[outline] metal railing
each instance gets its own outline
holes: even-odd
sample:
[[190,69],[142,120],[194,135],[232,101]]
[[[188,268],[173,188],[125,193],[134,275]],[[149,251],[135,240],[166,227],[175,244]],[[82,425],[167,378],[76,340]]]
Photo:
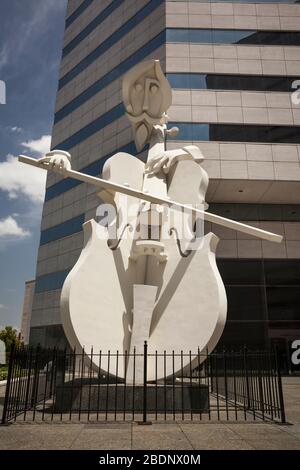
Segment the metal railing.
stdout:
[[271,420],[285,423],[285,416],[281,377],[275,352],[263,351],[214,352],[210,355],[197,352],[166,352],[148,351],[148,346],[145,341],[143,352],[138,353],[134,350],[132,354],[107,351],[76,351],[13,346],[10,355],[8,378],[2,418],[2,425],[17,420],[46,421],[79,420],[96,421],[138,421],[145,423],[155,420],[197,420],[210,421]]

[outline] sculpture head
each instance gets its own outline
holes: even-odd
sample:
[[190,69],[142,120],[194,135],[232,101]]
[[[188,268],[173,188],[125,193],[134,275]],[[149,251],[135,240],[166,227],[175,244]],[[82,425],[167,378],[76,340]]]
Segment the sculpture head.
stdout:
[[150,60],[141,63],[134,67],[124,76],[122,89],[123,95],[123,99],[127,115],[132,124],[134,130],[135,144],[139,152],[149,141],[154,125],[164,125],[167,121],[167,117],[166,113],[172,102],[172,90],[160,66],[159,60]]

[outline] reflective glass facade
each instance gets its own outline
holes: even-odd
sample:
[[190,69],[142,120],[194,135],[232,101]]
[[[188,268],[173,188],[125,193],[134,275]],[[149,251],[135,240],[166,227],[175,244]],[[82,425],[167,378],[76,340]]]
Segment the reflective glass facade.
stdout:
[[300,32],[267,31],[263,31],[219,29],[199,29],[177,28],[172,28],[166,30],[166,38],[167,42],[181,43],[222,44],[240,44],[263,45],[300,45]]
[[291,143],[300,143],[300,126],[276,126],[256,125],[246,124],[248,125],[228,124],[214,124],[200,123],[172,122],[171,125],[179,127],[180,133],[174,138],[180,141],[217,141],[244,142]]
[[[88,55],[81,61],[70,71],[59,80],[59,89],[66,85],[69,82],[76,77],[79,73],[83,71],[92,63],[103,54],[116,43],[136,26],[137,26],[151,13],[159,6],[163,3],[163,0],[151,0],[129,20],[110,36],[93,51]],[[80,37],[78,42],[80,42]]]
[[83,2],[66,18],[65,26],[66,30],[83,12],[96,0],[83,0]]
[[189,73],[168,73],[167,77],[173,89],[193,89],[222,90],[228,90],[269,91],[290,92],[294,89],[293,84],[295,81],[295,77],[279,76],[249,75],[238,74],[234,75],[224,74],[211,74]]
[[[290,341],[300,336],[300,260],[241,260],[229,259],[227,260],[218,260],[218,266],[225,285],[228,301],[228,320],[219,347],[237,349],[244,346],[260,349],[278,344],[283,354]],[[289,355],[284,354],[282,368],[287,372],[291,367]]]
[[63,329],[61,324],[56,325],[51,325],[44,327],[35,327],[31,328],[30,335],[30,344],[33,346],[43,345],[46,348],[56,348],[62,350],[69,346],[64,334]]
[[103,10],[102,10],[100,14],[95,17],[90,23],[63,48],[62,55],[64,57],[69,53],[84,39],[98,26],[111,14],[119,7],[124,3],[124,0],[116,0],[112,2]]
[[82,230],[82,225],[85,219],[85,214],[81,214],[74,218],[68,220],[60,224],[54,226],[48,229],[41,231],[40,246],[56,240],[60,239],[78,232]]

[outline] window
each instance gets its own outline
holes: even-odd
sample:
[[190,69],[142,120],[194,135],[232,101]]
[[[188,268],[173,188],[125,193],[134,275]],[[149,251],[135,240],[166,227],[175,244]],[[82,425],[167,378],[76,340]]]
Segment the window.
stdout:
[[286,286],[293,285],[300,286],[300,260],[288,260],[285,259],[281,260],[265,260],[264,262],[266,281],[267,286],[277,285]]
[[48,229],[42,231],[41,234],[40,245],[43,245],[52,241],[66,237],[78,232],[82,231],[82,225],[85,220],[85,214],[80,214],[80,215]]
[[263,91],[273,91],[288,92],[292,91],[292,83],[296,77],[277,76],[247,75],[210,74],[192,73],[168,73],[167,76],[172,88],[191,89],[234,90]]
[[266,319],[263,287],[259,286],[254,287],[250,286],[227,286],[226,289],[228,305],[227,321],[235,321],[242,322],[246,321],[250,322],[255,321],[263,321]]
[[198,123],[176,122],[170,122],[169,125],[175,126],[179,127],[179,132],[177,136],[172,138],[172,140],[187,141],[216,141],[239,142],[255,142],[278,143],[300,143],[300,126],[278,126],[256,125],[234,124],[208,124]]
[[299,286],[295,287],[281,287],[277,286],[275,287],[267,287],[268,315],[270,321],[281,321],[285,322],[290,321],[299,321],[300,326],[300,291]]
[[209,211],[218,215],[239,221],[253,221],[257,220],[266,221],[300,221],[300,205],[286,204],[257,204],[235,203],[210,203],[209,207]]
[[254,260],[237,260],[217,259],[218,268],[222,278],[225,285],[260,285],[263,281],[263,268],[262,261]]
[[195,29],[181,28],[168,28],[166,31],[166,42],[174,43],[215,44],[237,44],[270,45],[300,45],[300,32],[271,31],[240,30],[236,29],[232,30],[228,29],[207,29],[199,28]]

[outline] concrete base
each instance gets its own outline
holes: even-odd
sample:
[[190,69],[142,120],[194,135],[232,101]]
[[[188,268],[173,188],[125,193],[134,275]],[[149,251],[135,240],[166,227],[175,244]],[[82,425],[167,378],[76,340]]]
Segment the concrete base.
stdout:
[[[63,386],[57,386],[54,404],[55,412],[79,411],[80,408],[82,412],[88,411],[111,412],[117,411],[120,412],[142,412],[143,408],[144,388],[140,385],[110,384],[80,384],[80,381],[69,382]],[[209,391],[207,385],[192,382],[192,384],[188,383],[172,385],[173,384],[147,384],[147,411],[150,412],[166,413],[179,412],[209,412]]]

